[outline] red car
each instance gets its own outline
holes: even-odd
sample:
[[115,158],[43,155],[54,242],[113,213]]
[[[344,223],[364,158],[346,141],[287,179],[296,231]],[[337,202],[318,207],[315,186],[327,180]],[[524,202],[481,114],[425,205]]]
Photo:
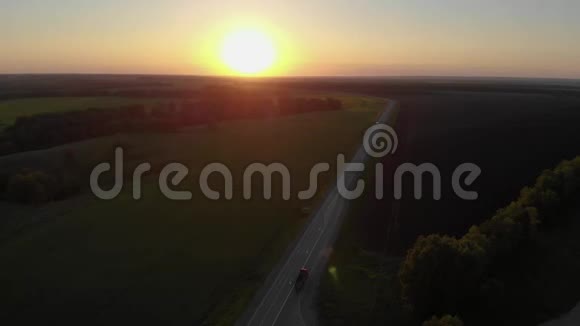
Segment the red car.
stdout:
[[297,292],[300,292],[304,286],[307,279],[308,279],[309,275],[309,270],[305,268],[301,268],[299,274],[295,283],[295,288]]

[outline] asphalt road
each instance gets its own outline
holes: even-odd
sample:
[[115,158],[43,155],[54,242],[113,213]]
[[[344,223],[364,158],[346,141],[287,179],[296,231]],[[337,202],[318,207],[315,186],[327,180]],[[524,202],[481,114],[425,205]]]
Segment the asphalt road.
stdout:
[[[237,323],[237,325],[266,326],[281,325],[317,325],[314,301],[318,285],[347,210],[349,201],[339,194],[337,188],[333,187],[329,192],[320,207],[310,218],[310,222],[286,257],[268,277],[263,288],[259,292],[247,311]],[[302,291],[298,295],[293,286],[301,267],[307,267],[310,271],[310,277]],[[386,123],[391,116],[397,103],[389,100],[387,105],[377,122]],[[361,144],[351,163],[365,163],[369,158]],[[352,189],[360,176],[357,172],[340,176],[346,180],[347,188]]]

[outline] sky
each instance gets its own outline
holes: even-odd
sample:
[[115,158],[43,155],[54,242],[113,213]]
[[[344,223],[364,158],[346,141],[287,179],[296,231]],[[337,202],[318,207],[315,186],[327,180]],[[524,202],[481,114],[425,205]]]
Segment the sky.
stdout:
[[262,31],[271,38],[278,54],[276,64],[266,74],[287,76],[300,75],[400,76],[488,76],[580,78],[580,1],[576,0],[396,0],[268,0],[210,0],[99,0],[0,0],[0,73],[118,73],[214,75],[227,73],[219,59],[220,43],[228,34],[237,29],[249,27]]

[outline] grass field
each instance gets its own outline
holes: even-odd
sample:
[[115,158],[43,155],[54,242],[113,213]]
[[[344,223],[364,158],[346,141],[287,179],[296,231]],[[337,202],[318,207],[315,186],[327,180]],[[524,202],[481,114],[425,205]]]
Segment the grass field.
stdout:
[[[309,170],[317,162],[334,162],[338,153],[352,153],[361,143],[364,130],[373,123],[384,102],[376,99],[345,96],[346,110],[331,112],[320,112],[274,119],[221,123],[215,129],[194,128],[173,133],[117,136],[87,141],[39,152],[24,153],[0,160],[0,166],[56,164],[66,149],[73,150],[85,169],[103,156],[111,157],[115,146],[121,144],[126,150],[126,168],[148,160],[156,171],[167,162],[182,162],[190,168],[191,174],[181,185],[193,191],[193,201],[177,202],[164,199],[157,189],[157,178],[153,174],[145,180],[144,197],[141,201],[131,200],[130,189],[125,189],[121,197],[109,202],[97,201],[88,195],[74,200],[79,207],[42,219],[42,223],[32,223],[14,236],[5,236],[0,243],[0,258],[3,263],[0,275],[5,291],[0,301],[5,311],[21,318],[39,321],[63,320],[89,324],[101,324],[113,318],[119,322],[166,324],[230,324],[241,311],[257,287],[305,221],[304,208],[316,205],[317,198],[304,203],[295,198],[296,193],[307,188]],[[241,172],[246,165],[255,162],[283,162],[292,172],[293,199],[282,201],[274,181],[274,200],[254,199],[247,202],[241,198]],[[230,201],[211,201],[203,198],[197,183],[198,174],[205,163],[219,161],[229,166],[234,176],[234,198]],[[52,210],[50,206],[37,209],[36,214]],[[253,189],[255,199],[262,192],[258,186]],[[327,184],[333,176],[326,173],[323,182]]]
[[49,97],[47,98],[28,98],[0,101],[0,128],[4,127],[14,122],[18,117],[51,112],[61,112],[78,110],[82,110],[90,108],[111,108],[134,104],[154,104],[161,100],[134,98],[112,97]]

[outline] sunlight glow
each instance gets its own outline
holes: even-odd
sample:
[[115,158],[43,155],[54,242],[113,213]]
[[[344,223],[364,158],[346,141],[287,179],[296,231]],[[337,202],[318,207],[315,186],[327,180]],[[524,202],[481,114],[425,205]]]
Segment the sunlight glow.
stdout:
[[258,30],[247,29],[235,31],[227,35],[223,42],[221,50],[221,58],[231,71],[237,74],[244,75],[258,75],[264,73],[274,65],[277,55],[275,47],[271,39],[265,34]]

